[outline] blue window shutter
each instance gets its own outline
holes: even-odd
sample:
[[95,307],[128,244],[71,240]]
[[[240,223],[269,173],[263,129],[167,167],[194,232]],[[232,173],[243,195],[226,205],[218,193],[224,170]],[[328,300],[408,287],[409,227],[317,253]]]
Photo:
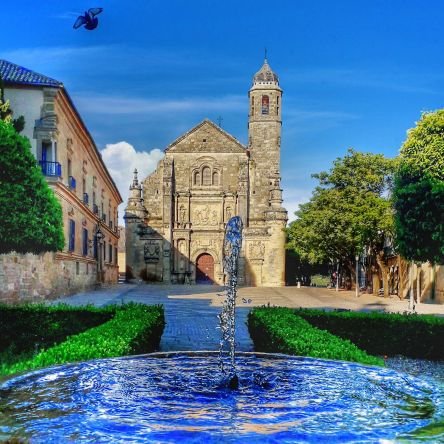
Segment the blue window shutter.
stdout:
[[83,255],[86,256],[88,255],[88,230],[84,228],[83,231]]
[[69,251],[72,252],[75,250],[75,221],[71,219],[69,221]]

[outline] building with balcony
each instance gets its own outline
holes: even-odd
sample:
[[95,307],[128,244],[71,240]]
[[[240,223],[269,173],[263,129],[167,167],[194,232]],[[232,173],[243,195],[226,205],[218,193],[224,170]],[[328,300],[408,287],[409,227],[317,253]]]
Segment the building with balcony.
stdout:
[[30,140],[32,152],[48,182],[62,206],[65,237],[65,248],[55,255],[54,269],[58,274],[52,281],[56,292],[69,293],[101,283],[116,283],[118,279],[117,252],[119,235],[118,228],[118,206],[123,200],[103,161],[93,139],[63,84],[59,81],[4,60],[0,60],[0,75],[3,79],[5,98],[9,100],[15,116],[23,115],[25,119],[25,128],[21,133]]

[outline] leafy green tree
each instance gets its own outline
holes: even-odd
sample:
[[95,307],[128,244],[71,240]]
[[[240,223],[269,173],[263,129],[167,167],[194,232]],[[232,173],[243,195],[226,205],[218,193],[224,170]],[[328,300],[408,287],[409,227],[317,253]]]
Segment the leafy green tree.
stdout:
[[20,116],[16,119],[12,119],[13,112],[10,106],[9,100],[5,100],[4,93],[4,85],[2,79],[0,75],[0,119],[8,123],[12,123],[15,130],[19,133],[24,129],[25,125],[25,121],[24,116]]
[[[288,246],[296,251],[302,258],[314,263],[319,263],[328,260],[341,263],[348,272],[350,278],[354,276],[354,257],[365,249],[374,254],[386,282],[387,270],[383,260],[383,252],[384,238],[393,234],[393,212],[391,202],[388,196],[397,161],[377,154],[362,153],[349,149],[346,156],[335,160],[330,171],[312,175],[320,181],[309,202],[301,205],[299,210],[295,214],[297,218],[288,229],[289,242]],[[389,285],[384,285],[386,292]]]
[[31,152],[28,139],[18,134],[10,123],[0,120],[0,253],[7,253],[13,251],[21,253],[31,252],[36,253],[61,250],[64,245],[62,213],[61,207],[45,180]]
[[397,248],[401,255],[407,259],[420,262],[444,263],[444,181],[435,178],[428,174],[416,174],[410,170],[408,166],[404,165],[397,173],[393,196],[396,213],[395,222]]
[[407,259],[419,262],[444,263],[444,108],[435,112],[423,113],[415,128],[410,129],[400,152],[400,164],[396,177],[393,197],[395,210],[396,242],[399,253]]

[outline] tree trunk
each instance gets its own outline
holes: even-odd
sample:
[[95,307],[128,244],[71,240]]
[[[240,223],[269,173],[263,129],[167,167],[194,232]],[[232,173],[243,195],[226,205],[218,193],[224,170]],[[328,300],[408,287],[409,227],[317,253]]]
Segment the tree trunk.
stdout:
[[381,271],[382,275],[383,282],[384,298],[388,298],[389,296],[389,282],[388,278],[389,274],[389,268],[385,263],[383,259],[383,252],[379,252],[376,256],[376,260],[379,267]]
[[422,272],[421,266],[422,265],[418,264],[416,266],[416,276],[417,286],[416,284],[417,290],[417,304],[419,305],[421,301],[421,270]]
[[372,265],[371,268],[372,289],[373,295],[377,296],[379,293],[380,285],[380,281],[378,271],[376,267]]

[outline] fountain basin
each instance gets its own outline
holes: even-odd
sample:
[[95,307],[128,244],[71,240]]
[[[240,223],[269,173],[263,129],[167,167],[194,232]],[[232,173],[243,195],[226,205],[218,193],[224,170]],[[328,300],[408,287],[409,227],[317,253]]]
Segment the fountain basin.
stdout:
[[206,352],[181,353],[177,352],[98,360],[43,369],[4,381],[0,386],[0,439],[12,436],[28,438],[33,442],[188,442],[330,442],[378,442],[402,438],[413,441],[429,430],[444,433],[443,386],[387,369],[345,362],[287,356],[278,354],[236,353],[236,365],[240,388],[233,390],[223,386],[219,365],[218,353]]

